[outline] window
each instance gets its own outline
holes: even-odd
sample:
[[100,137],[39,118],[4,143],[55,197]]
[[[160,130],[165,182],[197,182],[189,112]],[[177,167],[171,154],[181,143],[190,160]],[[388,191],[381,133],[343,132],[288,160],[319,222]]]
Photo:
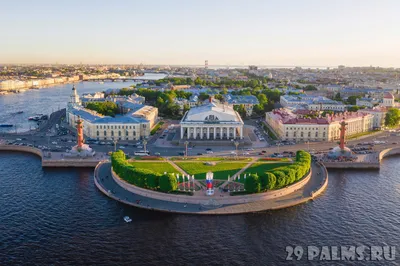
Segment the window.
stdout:
[[318,132],[315,132],[315,136],[317,139],[318,135]]
[[113,126],[111,126],[111,129],[113,129]]
[[121,136],[121,131],[120,132],[119,130],[118,135]]
[[108,135],[107,134],[106,130],[105,132],[104,130],[104,136]]
[[303,138],[303,130],[301,133],[301,138]]
[[297,133],[298,132],[294,131],[293,136],[296,137],[297,135]]
[[308,132],[308,136],[310,139],[311,135],[311,132]]
[[287,138],[289,134],[287,133],[289,132],[286,132],[286,136]]
[[97,131],[97,136],[99,136],[99,131]]
[[326,135],[326,132],[323,132],[323,136],[325,139]]
[[98,129],[99,127],[97,124],[96,128]]
[[114,136],[114,131],[111,131],[111,136]]

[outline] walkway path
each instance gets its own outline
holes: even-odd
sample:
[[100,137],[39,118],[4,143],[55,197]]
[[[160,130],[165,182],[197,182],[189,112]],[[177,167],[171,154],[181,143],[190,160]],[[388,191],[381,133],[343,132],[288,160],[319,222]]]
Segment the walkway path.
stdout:
[[160,211],[193,214],[234,214],[254,212],[284,208],[303,203],[313,198],[312,193],[324,186],[325,182],[327,178],[325,170],[322,166],[314,164],[312,166],[313,173],[309,182],[302,188],[288,195],[272,199],[249,203],[230,205],[222,205],[218,206],[218,197],[210,197],[216,204],[208,208],[203,205],[197,204],[188,204],[168,201],[168,194],[165,194],[165,200],[160,200],[142,196],[129,192],[118,185],[111,176],[111,163],[106,163],[99,166],[95,172],[95,182],[99,189],[108,196],[123,203],[142,208]]
[[[166,161],[171,164],[174,168],[182,174],[184,174],[186,176],[191,176],[181,168],[174,162],[168,159]],[[201,188],[203,188],[204,187],[202,183],[201,183],[197,180],[195,178],[195,184]],[[195,193],[197,192],[196,190]]]
[[[236,177],[244,172],[249,167],[259,159],[258,157],[253,157],[251,161],[252,162],[250,162],[244,167],[239,171],[231,177],[231,180],[235,180]],[[229,180],[226,181],[220,186],[224,188],[229,182]]]

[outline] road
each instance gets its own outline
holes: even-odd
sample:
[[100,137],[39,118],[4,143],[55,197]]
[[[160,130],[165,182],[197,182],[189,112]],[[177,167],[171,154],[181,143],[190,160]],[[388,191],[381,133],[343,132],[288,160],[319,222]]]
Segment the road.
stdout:
[[[51,149],[57,149],[63,152],[75,145],[75,137],[70,134],[61,136],[57,135],[58,131],[55,126],[57,124],[74,131],[61,120],[65,115],[65,110],[60,110],[51,116],[47,124],[42,126],[40,130],[32,134],[33,132],[13,134],[2,134],[0,142],[13,141],[27,145],[31,145],[36,147],[41,146],[45,146]],[[337,146],[337,142],[320,142],[300,143],[293,145],[276,146],[273,141],[269,140],[269,142],[264,142],[266,147],[259,148],[255,147],[253,151],[245,151],[251,147],[243,147],[239,146],[239,156],[243,156],[243,152],[248,152],[249,154],[244,156],[256,156],[262,151],[266,151],[264,156],[268,156],[275,152],[280,153],[284,151],[296,151],[300,149],[306,150],[323,151],[327,151],[331,148]],[[166,121],[161,130],[155,135],[150,138],[146,147],[152,154],[159,153],[163,156],[178,156],[179,153],[184,151],[184,147],[173,146],[165,147],[160,147],[156,145],[155,141],[170,124],[177,124],[178,121]],[[206,156],[233,156],[232,153],[235,152],[235,147],[232,142],[232,146],[211,146],[213,154],[206,154],[206,148],[211,148],[205,145],[197,145],[188,149],[188,155],[193,156],[202,153]],[[400,142],[400,136],[386,132],[382,132],[377,135],[364,137],[362,140],[349,140],[347,145],[354,145],[360,142],[370,142],[374,140],[387,140],[387,145],[375,145],[373,150],[381,150],[392,146],[394,142]],[[136,151],[143,150],[143,148],[138,149],[133,146],[134,142],[121,141],[117,143],[116,148],[124,150],[128,154],[132,154]],[[102,152],[107,153],[114,150],[114,145],[111,141],[107,141],[108,145],[101,145],[89,144],[97,152]],[[246,124],[255,125],[254,121],[250,121]],[[15,139],[22,139],[17,141]]]

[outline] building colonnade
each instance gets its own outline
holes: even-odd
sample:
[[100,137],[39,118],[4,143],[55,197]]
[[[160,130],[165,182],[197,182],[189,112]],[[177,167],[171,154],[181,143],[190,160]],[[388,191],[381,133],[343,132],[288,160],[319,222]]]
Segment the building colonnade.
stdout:
[[180,135],[181,139],[206,139],[210,140],[215,139],[236,139],[238,138],[243,139],[243,126],[212,126],[208,127],[198,126],[185,126],[181,125],[181,130]]

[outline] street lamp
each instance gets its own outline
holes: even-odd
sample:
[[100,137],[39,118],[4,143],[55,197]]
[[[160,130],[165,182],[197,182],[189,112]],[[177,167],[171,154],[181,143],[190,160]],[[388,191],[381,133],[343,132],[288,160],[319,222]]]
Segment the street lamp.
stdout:
[[116,145],[118,141],[117,140],[113,138],[114,148],[114,152],[116,152]]
[[144,151],[146,154],[146,148],[147,140],[143,140]]
[[237,141],[235,141],[234,144],[236,148],[236,159],[238,159],[238,147],[240,143]]
[[188,153],[188,146],[189,142],[187,141],[184,142],[185,146],[185,157],[187,157]]

